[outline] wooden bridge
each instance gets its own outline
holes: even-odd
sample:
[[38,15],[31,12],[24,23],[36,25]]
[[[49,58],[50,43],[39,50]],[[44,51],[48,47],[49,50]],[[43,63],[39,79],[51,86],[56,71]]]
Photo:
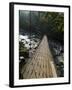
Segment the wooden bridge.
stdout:
[[23,67],[21,71],[21,73],[23,77],[23,79],[27,79],[38,78],[44,78],[57,77],[56,71],[53,58],[49,48],[47,37],[45,34],[42,40],[35,53],[32,58],[31,57],[28,61]]

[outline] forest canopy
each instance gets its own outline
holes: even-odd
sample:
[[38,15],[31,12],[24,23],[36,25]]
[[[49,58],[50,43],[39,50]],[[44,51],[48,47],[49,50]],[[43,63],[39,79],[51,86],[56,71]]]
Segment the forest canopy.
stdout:
[[19,13],[19,26],[20,30],[19,28],[21,34],[24,34],[24,32],[29,32],[27,33],[33,34],[33,33],[39,36],[43,36],[45,34],[49,37],[47,38],[51,38],[50,39],[58,41],[62,43],[63,45],[64,39],[64,13],[60,12],[49,12],[35,11],[30,11],[20,10]]

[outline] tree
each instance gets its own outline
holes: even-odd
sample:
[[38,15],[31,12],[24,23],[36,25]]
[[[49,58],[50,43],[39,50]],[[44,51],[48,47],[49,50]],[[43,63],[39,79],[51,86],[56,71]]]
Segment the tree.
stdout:
[[32,34],[30,35],[35,34],[35,36],[39,38],[40,37],[42,37],[45,33],[48,37],[49,38],[56,40],[60,42],[63,42],[64,38],[64,13],[58,12],[49,12],[35,11],[25,11],[21,10],[20,13],[19,19],[20,17],[19,21],[20,19],[20,28],[22,28],[24,33],[25,29],[27,33],[28,32]]

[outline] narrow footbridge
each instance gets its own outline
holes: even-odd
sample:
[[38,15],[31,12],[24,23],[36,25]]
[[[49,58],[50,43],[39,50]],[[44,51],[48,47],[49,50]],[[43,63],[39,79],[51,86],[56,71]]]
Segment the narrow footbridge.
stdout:
[[24,79],[41,78],[44,78],[57,77],[55,66],[53,58],[51,52],[49,48],[48,39],[47,41],[47,37],[45,34],[42,40],[35,53],[32,58],[31,57],[28,61],[23,67],[21,71],[21,73]]

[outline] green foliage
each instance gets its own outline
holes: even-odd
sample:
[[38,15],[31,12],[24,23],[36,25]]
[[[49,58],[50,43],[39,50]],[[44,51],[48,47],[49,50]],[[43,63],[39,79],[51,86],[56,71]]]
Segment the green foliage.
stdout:
[[44,34],[48,35],[48,37],[59,41],[62,42],[63,42],[64,38],[63,40],[64,34],[64,13],[58,12],[47,12],[33,11],[25,11],[21,10],[20,13],[20,18],[19,16],[20,20],[19,18],[20,22],[20,28],[22,28],[24,30],[28,31],[29,33],[33,33],[37,36],[43,35]]
[[19,56],[24,56],[26,59],[29,55],[28,50],[27,49],[21,40],[20,42],[19,40]]

